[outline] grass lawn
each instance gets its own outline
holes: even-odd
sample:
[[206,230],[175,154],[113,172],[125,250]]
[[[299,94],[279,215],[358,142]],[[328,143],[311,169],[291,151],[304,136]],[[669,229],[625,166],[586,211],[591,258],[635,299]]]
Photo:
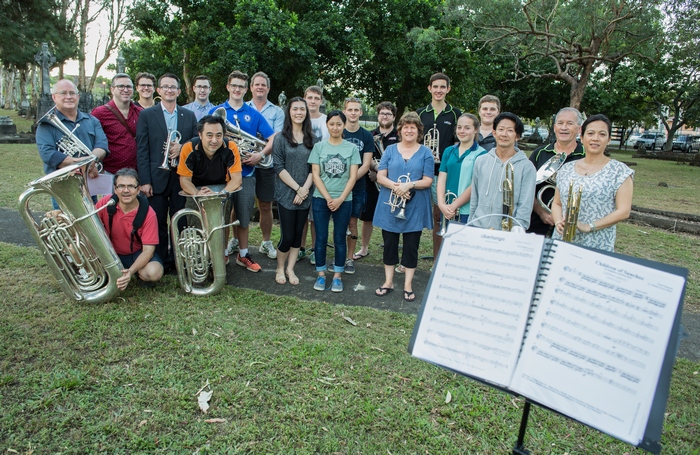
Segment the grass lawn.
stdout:
[[[171,275],[154,290],[131,286],[120,299],[104,305],[86,305],[66,302],[35,249],[0,244],[0,283],[5,295],[0,325],[0,440],[2,449],[26,453],[119,453],[218,454],[232,453],[508,454],[516,439],[523,401],[411,357],[405,350],[415,320],[413,316],[370,309],[332,306],[227,287],[220,296],[209,298],[193,298],[179,292]],[[525,442],[532,453],[625,454],[642,452],[558,415],[534,408]],[[699,364],[681,360],[676,363],[663,438],[665,454],[696,454],[700,443]],[[195,393],[209,381],[213,394],[207,415],[199,411]],[[358,326],[349,325],[341,316],[351,317]]]

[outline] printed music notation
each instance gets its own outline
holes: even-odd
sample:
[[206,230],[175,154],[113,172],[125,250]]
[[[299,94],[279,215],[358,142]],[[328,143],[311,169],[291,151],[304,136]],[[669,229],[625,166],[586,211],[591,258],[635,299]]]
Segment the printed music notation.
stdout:
[[459,235],[446,235],[434,273],[431,291],[428,295],[420,334],[423,340],[414,346],[413,355],[422,358],[430,358],[449,368],[475,375],[487,381],[503,386],[510,382],[527,321],[543,243],[543,237],[527,235],[513,236],[502,232],[460,226]]
[[679,301],[684,281],[682,277],[561,242],[555,242],[556,253],[552,255],[547,278],[544,282],[536,312],[530,325],[512,382],[511,389],[562,413],[636,445],[644,434],[652,399],[656,389],[659,370],[665,354],[670,331],[676,312],[667,310],[668,305]]

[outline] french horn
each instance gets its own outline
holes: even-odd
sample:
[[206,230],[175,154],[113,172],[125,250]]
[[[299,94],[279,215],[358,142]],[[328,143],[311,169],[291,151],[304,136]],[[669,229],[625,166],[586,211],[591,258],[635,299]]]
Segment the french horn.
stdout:
[[[19,196],[19,212],[41,251],[50,269],[64,293],[73,300],[94,303],[106,301],[114,297],[118,290],[116,282],[122,275],[122,264],[111,243],[97,213],[108,206],[95,210],[86,182],[87,170],[97,158],[93,154],[74,164],[59,169],[41,178],[29,183],[30,187]],[[54,198],[61,210],[58,214],[49,213],[37,223],[29,208],[30,198],[43,193]]]
[[[187,293],[199,296],[216,294],[222,290],[226,280],[226,274],[224,234],[223,228],[240,224],[238,220],[228,224],[224,224],[225,217],[229,211],[225,211],[227,198],[230,193],[223,192],[204,195],[191,195],[180,193],[186,197],[193,198],[199,210],[187,208],[179,210],[171,219],[171,236],[175,249],[174,254],[178,278],[181,288]],[[197,218],[201,221],[201,228],[196,226],[186,226],[180,233],[177,227],[179,219],[188,215],[188,219]],[[207,279],[211,273],[211,283],[206,284]]]
[[[221,107],[214,111],[212,115],[223,119],[226,125],[227,135],[235,142],[238,147],[242,162],[245,161],[252,153],[261,153],[266,146],[267,142],[260,139],[242,130],[239,125],[235,125],[228,121],[225,108]],[[271,154],[269,155],[264,155],[257,167],[267,169],[273,167],[273,158]]]

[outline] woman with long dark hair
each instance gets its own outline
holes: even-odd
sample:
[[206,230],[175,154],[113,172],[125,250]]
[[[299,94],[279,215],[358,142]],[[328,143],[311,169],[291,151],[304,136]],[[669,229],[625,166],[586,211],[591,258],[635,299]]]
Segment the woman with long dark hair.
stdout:
[[[314,144],[317,140],[313,134],[305,100],[300,97],[295,97],[287,104],[283,128],[280,134],[275,136],[273,144],[273,164],[277,178],[275,186],[275,198],[277,202],[280,225],[281,237],[277,247],[277,266],[275,279],[278,284],[286,284],[287,278],[292,285],[299,285],[299,280],[294,270],[302,240],[303,227],[307,219],[311,203],[309,193],[313,183],[308,159]],[[285,274],[285,260],[287,264]]]

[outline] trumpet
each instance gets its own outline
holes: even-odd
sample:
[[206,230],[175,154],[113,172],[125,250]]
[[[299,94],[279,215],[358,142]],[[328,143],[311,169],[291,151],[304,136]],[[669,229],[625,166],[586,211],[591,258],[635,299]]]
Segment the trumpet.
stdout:
[[[389,205],[391,208],[390,212],[393,214],[398,207],[399,211],[395,218],[403,220],[406,219],[405,212],[405,208],[409,198],[399,196],[393,189],[390,194],[389,199],[385,204]],[[397,179],[397,183],[402,184],[411,182],[410,177],[410,173],[402,175]]]
[[561,153],[552,157],[538,169],[536,179],[536,185],[547,183],[537,192],[537,200],[541,207],[551,214],[551,198],[549,203],[545,203],[542,198],[545,191],[550,189],[553,190],[556,188],[556,174],[566,161],[567,157],[566,153]]
[[574,190],[574,181],[570,182],[567,203],[567,208],[565,218],[564,231],[562,237],[563,240],[570,243],[573,241],[577,231],[577,226],[582,192],[583,188],[580,185],[576,191]]
[[[445,194],[445,199],[444,197],[445,204],[451,204],[457,198],[456,194],[448,190]],[[437,234],[439,236],[443,236],[446,234],[448,221],[447,217],[443,216],[442,224],[441,229]]]
[[[89,148],[79,139],[75,136],[74,132],[81,126],[78,122],[73,130],[69,130],[61,121],[55,113],[56,107],[54,106],[36,123],[38,124],[45,118],[56,128],[61,131],[64,135],[57,143],[58,150],[64,154],[73,158],[76,158],[84,156],[95,156],[90,148]],[[98,172],[102,172],[104,166],[102,166],[98,159],[95,165]]]
[[[110,203],[95,211],[86,183],[87,170],[97,158],[93,155],[73,164],[60,169],[30,183],[30,187],[19,196],[19,212],[43,254],[48,266],[66,295],[74,300],[95,303],[109,300],[119,292],[115,281],[122,276],[122,264],[113,247],[100,220],[96,214]],[[48,194],[56,200],[62,212],[57,215],[47,215],[37,224],[29,208],[29,202],[35,194]]]
[[[239,219],[229,224],[224,224],[225,216],[230,212],[225,210],[227,199],[229,193],[223,192],[204,195],[189,195],[181,192],[185,197],[193,197],[200,211],[187,208],[178,211],[171,220],[171,238],[173,239],[175,263],[181,288],[187,293],[200,296],[216,294],[222,290],[226,280],[226,267],[225,262],[223,229],[229,226],[239,225]],[[194,226],[188,226],[179,233],[177,226],[179,219],[184,216],[199,218],[202,228]],[[212,280],[208,286],[203,285],[209,276],[211,270]]]
[[504,231],[511,231],[513,226],[514,200],[514,169],[512,164],[509,161],[505,166],[505,175],[502,183],[503,199],[503,217],[501,221],[501,229]]
[[175,130],[169,130],[168,132],[167,139],[164,143],[163,148],[164,155],[164,159],[162,163],[158,168],[165,170],[169,170],[178,166],[179,162],[179,156],[171,158],[169,158],[171,143],[179,143],[181,139],[181,135],[179,131]]
[[439,147],[440,137],[440,132],[436,127],[432,127],[424,136],[423,142],[431,151],[436,165],[440,163]]
[[[235,142],[239,149],[240,156],[242,161],[246,160],[252,153],[261,153],[266,146],[267,142],[260,139],[242,130],[237,117],[235,119],[237,124],[235,125],[228,121],[226,115],[226,109],[222,107],[215,110],[212,115],[224,119],[228,136]],[[273,161],[272,155],[263,155],[263,158],[260,162],[257,167],[265,169],[273,167]]]

